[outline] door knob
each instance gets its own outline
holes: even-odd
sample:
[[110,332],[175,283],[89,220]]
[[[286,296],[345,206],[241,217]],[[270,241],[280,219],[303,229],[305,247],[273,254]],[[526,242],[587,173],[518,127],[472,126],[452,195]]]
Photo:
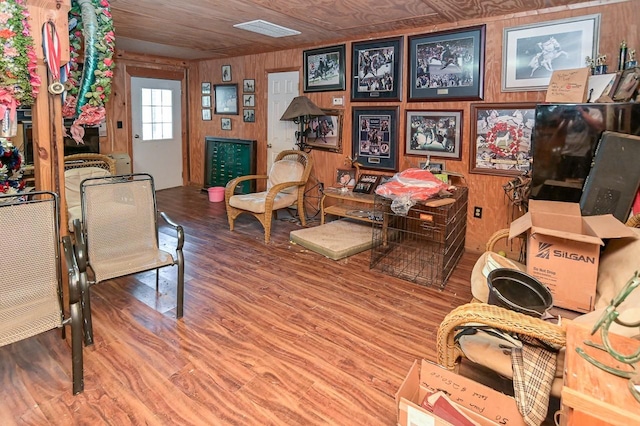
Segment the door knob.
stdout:
[[268,149],[272,148],[272,144],[268,143],[267,146],[267,148],[270,148]]
[[140,137],[137,133],[136,135],[135,133],[134,138],[139,139]]

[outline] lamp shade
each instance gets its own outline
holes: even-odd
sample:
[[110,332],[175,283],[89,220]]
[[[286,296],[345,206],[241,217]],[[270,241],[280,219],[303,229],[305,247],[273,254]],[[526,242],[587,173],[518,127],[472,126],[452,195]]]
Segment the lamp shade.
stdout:
[[297,121],[300,117],[311,116],[320,116],[327,115],[309,99],[305,96],[298,96],[292,100],[290,104],[286,110],[283,114],[280,120],[287,121]]

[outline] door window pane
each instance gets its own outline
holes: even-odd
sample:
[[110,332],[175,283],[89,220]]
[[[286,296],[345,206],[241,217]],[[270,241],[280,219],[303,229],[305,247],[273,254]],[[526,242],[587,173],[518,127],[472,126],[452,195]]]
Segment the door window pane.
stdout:
[[154,89],[142,88],[142,103],[141,107],[142,113],[142,136],[143,140],[160,140],[173,138],[172,105],[172,94],[171,90],[163,89]]

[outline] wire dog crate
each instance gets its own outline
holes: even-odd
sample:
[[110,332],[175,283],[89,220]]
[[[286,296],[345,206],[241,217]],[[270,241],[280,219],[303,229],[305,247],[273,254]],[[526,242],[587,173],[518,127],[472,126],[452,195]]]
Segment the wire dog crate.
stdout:
[[448,279],[463,253],[465,240],[468,199],[468,187],[458,187],[454,194],[453,201],[443,205],[438,205],[442,200],[421,202],[412,207],[406,215],[395,214],[390,208],[391,200],[376,196],[376,208],[380,208],[379,214],[384,216],[384,225],[373,227],[373,244],[370,267],[386,274],[423,285],[444,287]]

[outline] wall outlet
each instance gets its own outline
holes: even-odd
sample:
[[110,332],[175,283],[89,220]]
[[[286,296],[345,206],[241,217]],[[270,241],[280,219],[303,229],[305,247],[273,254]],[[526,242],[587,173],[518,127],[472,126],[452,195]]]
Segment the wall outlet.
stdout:
[[474,218],[482,218],[482,207],[475,206],[474,208],[474,212],[473,214]]
[[333,97],[332,102],[334,107],[335,106],[343,106],[344,104],[344,97]]

